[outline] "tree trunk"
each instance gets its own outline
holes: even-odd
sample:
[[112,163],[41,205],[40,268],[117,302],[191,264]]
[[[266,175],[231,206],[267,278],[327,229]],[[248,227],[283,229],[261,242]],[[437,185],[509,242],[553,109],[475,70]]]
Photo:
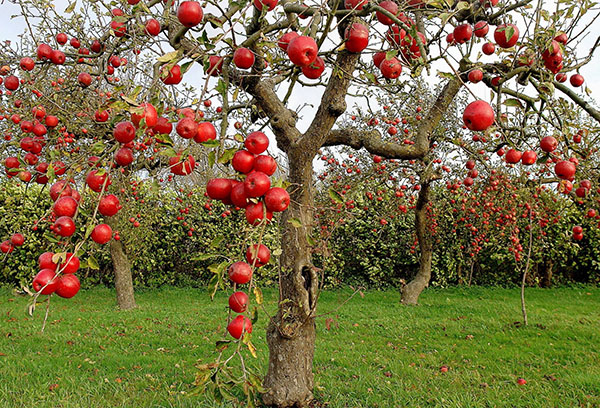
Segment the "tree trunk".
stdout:
[[432,256],[433,252],[431,236],[428,227],[428,221],[426,211],[427,204],[429,204],[430,182],[428,181],[423,183],[419,193],[415,211],[415,227],[420,249],[420,261],[418,271],[414,279],[402,288],[401,297],[401,303],[409,305],[416,305],[420,294],[428,286],[431,276]]
[[[311,231],[313,199],[313,180],[312,157],[309,152],[292,150],[288,153],[291,188],[291,201],[287,211],[283,213],[282,226],[282,244],[281,269],[279,275],[280,303],[277,315],[272,318],[267,329],[267,343],[270,351],[268,370],[264,383],[267,392],[263,396],[263,401],[266,405],[283,408],[288,407],[304,407],[309,405],[313,398],[313,361],[316,332],[314,315],[318,285],[318,278],[311,261],[311,254],[306,235]],[[303,226],[296,228],[288,221],[293,218],[300,220]]]
[[547,288],[551,287],[552,283],[553,267],[553,263],[551,259],[549,258],[545,258],[543,259],[542,268],[542,275],[541,286],[545,288]]
[[[110,242],[110,251],[115,277],[115,285],[118,307],[122,310],[129,310],[137,307],[135,300],[132,278],[131,267],[123,244],[119,241],[112,239]],[[107,222],[114,230],[117,225],[117,216],[107,217]]]

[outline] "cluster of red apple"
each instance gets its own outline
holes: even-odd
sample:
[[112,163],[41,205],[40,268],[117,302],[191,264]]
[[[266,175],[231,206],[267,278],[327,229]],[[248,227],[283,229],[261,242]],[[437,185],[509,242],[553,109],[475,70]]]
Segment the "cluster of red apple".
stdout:
[[271,156],[262,154],[267,149],[269,142],[268,137],[262,132],[258,131],[250,133],[244,142],[246,149],[239,150],[234,155],[231,162],[234,169],[245,176],[244,182],[233,179],[218,178],[212,179],[207,183],[207,195],[212,199],[219,200],[228,205],[233,205],[240,209],[245,209],[246,220],[252,225],[259,225],[266,217],[267,221],[272,219],[273,213],[283,211],[288,207],[290,198],[286,190],[279,187],[271,187],[270,176],[277,170],[277,164]]
[[80,280],[74,275],[79,268],[80,264],[79,258],[72,253],[67,253],[63,263],[59,264],[60,254],[55,254],[51,252],[46,252],[41,254],[38,260],[40,270],[33,280],[33,289],[43,295],[50,295],[54,293],[64,298],[71,298],[77,294],[80,288]]
[[[290,200],[289,195],[285,189],[278,187],[271,188],[270,176],[276,171],[277,165],[275,161],[271,156],[264,154],[269,144],[268,138],[263,132],[257,131],[249,134],[244,141],[245,148],[235,152],[231,162],[233,168],[245,178],[243,182],[238,180],[221,178],[211,179],[207,184],[207,195],[212,199],[221,201],[227,205],[233,205],[240,209],[245,209],[246,219],[253,227],[270,221],[274,212],[284,211],[289,206]],[[271,255],[269,250],[264,244],[254,244],[249,246],[246,252],[246,262],[241,261],[233,263],[228,269],[228,277],[235,285],[247,284],[252,279],[253,268],[262,266],[268,263]],[[252,328],[251,321],[243,315],[239,315],[228,324],[228,331],[234,338],[239,339],[245,331],[251,334]],[[229,299],[229,306],[235,313],[242,313],[246,311],[249,297],[243,292],[237,291]]]
[[[53,129],[58,126],[59,122],[58,117],[51,115],[47,115],[45,108],[40,105],[32,109],[32,116],[31,120],[23,120],[22,116],[18,114],[13,114],[9,117],[13,124],[18,125],[21,131],[24,135],[20,141],[19,146],[25,153],[21,160],[17,157],[8,157],[5,161],[5,169],[8,179],[17,176],[22,181],[27,183],[31,181],[33,176],[31,171],[24,169],[26,165],[34,166],[34,171],[36,174],[35,181],[39,184],[46,184],[48,180],[46,173],[49,167],[49,163],[39,162],[39,156],[43,148],[47,144],[46,135],[49,129]],[[65,173],[66,169],[65,164],[61,161],[55,161],[52,166],[55,175],[59,176]],[[22,107],[22,101],[18,100],[14,102],[16,108]],[[4,116],[0,119],[8,118],[8,116]],[[61,128],[61,131],[66,130]]]
[[13,252],[14,248],[22,246],[24,243],[25,239],[23,235],[19,233],[14,233],[9,240],[6,240],[1,243],[0,244],[0,252],[7,254]]

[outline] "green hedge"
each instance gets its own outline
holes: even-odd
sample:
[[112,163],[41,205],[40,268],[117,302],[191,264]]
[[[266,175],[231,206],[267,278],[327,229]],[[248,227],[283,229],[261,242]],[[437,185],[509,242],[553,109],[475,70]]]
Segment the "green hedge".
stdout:
[[[119,214],[119,228],[121,240],[132,263],[134,282],[137,287],[155,287],[163,285],[205,286],[213,276],[209,265],[241,260],[248,243],[245,238],[249,229],[257,240],[257,232],[246,225],[243,212],[232,211],[231,216],[221,217],[227,207],[214,201],[210,211],[205,208],[207,201],[201,190],[188,195],[171,188],[142,183],[136,187],[137,195],[145,198],[143,203],[128,192],[121,195],[124,207]],[[351,214],[332,211],[320,214],[318,228],[315,232],[315,264],[323,269],[324,282],[328,286],[347,284],[374,287],[399,286],[412,278],[418,267],[418,254],[413,227],[414,217],[410,209],[405,213],[395,211],[397,206],[386,199],[380,202],[372,200],[367,211],[354,209]],[[50,210],[51,203],[46,189],[31,185],[26,194],[23,185],[7,180],[0,188],[0,239],[8,239],[13,232],[22,232],[26,237],[25,245],[4,257],[0,271],[0,283],[12,286],[28,285],[37,271],[37,257],[44,251],[60,251],[60,246],[48,230],[49,222],[42,221],[35,232],[30,227]],[[452,218],[438,215],[438,232],[435,236],[432,285],[443,286],[466,283],[473,262],[472,283],[484,285],[512,285],[520,282],[521,263],[515,263],[514,256],[497,241],[485,246],[474,259],[459,248],[462,237],[450,233]],[[576,244],[567,236],[574,222],[581,221],[583,208],[572,206],[563,210],[560,222],[547,228],[546,247],[535,247],[529,284],[538,286],[543,280],[543,254],[553,254],[553,284],[600,283],[600,233],[591,219],[585,229],[584,240]],[[99,269],[82,268],[79,275],[84,285],[113,285],[113,276],[108,245],[101,247],[93,242],[85,245],[81,257],[85,267],[90,256],[97,261]],[[276,284],[277,259],[274,255],[270,264],[260,269],[257,278],[265,285]],[[265,230],[263,241],[273,252],[278,253],[279,229],[275,222]],[[439,186],[436,190],[437,213],[445,214],[453,208],[446,193]],[[85,193],[83,199],[82,213],[91,214],[94,195]],[[176,220],[187,205],[190,209],[184,220]],[[142,224],[136,229],[129,220],[133,216]],[[528,236],[523,228],[519,238],[525,243]],[[85,230],[82,224],[76,235],[81,238]],[[196,228],[192,236],[188,236],[189,227]],[[381,218],[386,218],[387,225],[380,225]]]

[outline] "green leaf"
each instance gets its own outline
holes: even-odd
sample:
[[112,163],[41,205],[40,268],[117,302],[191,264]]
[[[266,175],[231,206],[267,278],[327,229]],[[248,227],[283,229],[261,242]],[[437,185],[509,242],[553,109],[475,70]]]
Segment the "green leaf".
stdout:
[[95,225],[93,224],[89,224],[88,226],[87,224],[86,231],[84,237],[86,239],[90,236],[93,231],[95,227]]
[[301,221],[299,219],[295,218],[292,218],[288,220],[289,224],[290,222],[294,228],[301,228],[303,225]]
[[225,237],[222,235],[218,235],[211,241],[210,246],[214,248],[218,248]]
[[88,264],[89,268],[96,270],[100,270],[98,262],[94,256],[90,255],[88,258]]
[[244,142],[244,136],[242,134],[238,133],[237,132],[234,136],[234,140],[238,141],[239,142]]
[[237,148],[229,148],[231,149],[226,149],[218,160],[218,163],[223,164],[230,162],[233,157],[235,154],[239,149]]
[[208,140],[208,141],[201,143],[204,147],[211,148],[218,147],[220,144],[218,140]]
[[161,150],[159,154],[171,158],[169,157],[173,157],[177,156],[177,153],[173,148],[169,147],[168,148]]
[[218,82],[217,87],[216,85],[215,90],[219,93],[225,98],[226,98],[227,92],[227,84],[221,79],[219,79]]
[[470,3],[467,1],[461,1],[457,4],[456,9],[458,10],[462,10],[469,9],[470,7]]
[[214,166],[216,157],[216,152],[213,150],[209,152],[208,159],[208,164],[211,169]]
[[511,107],[514,107],[523,108],[521,101],[515,98],[511,98],[504,101],[504,105]]
[[93,144],[91,149],[92,153],[96,154],[100,154],[101,153],[105,150],[105,146],[103,142],[101,141],[99,141]]
[[316,246],[316,242],[313,237],[309,234],[307,232],[306,236],[307,242],[312,246]]
[[180,66],[181,73],[182,75],[186,73],[191,67],[194,62],[195,61],[188,61]]
[[442,78],[453,80],[456,78],[454,74],[445,72],[438,71],[436,75]]
[[64,13],[68,14],[73,12],[76,6],[77,2],[77,0],[74,1],[68,5],[64,11]]
[[396,57],[398,53],[398,51],[397,49],[393,49],[388,51],[387,50],[385,58],[386,60],[390,60]]
[[329,196],[334,202],[339,203],[343,203],[343,199],[341,195],[332,188],[329,188],[328,192]]

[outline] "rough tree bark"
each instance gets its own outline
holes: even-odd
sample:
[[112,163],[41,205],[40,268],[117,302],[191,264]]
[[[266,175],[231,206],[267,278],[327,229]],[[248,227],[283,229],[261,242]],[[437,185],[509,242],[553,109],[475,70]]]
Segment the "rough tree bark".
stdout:
[[[288,153],[290,173],[289,180],[296,187],[291,193],[291,203],[282,220],[283,226],[281,268],[279,279],[280,293],[279,299],[280,303],[278,313],[269,323],[266,338],[270,353],[268,369],[264,384],[268,391],[263,397],[265,404],[279,407],[306,406],[313,398],[313,359],[315,344],[315,323],[314,312],[316,305],[316,294],[318,286],[318,279],[311,262],[310,250],[307,238],[312,222],[313,192],[312,184],[312,156],[295,150]],[[295,228],[288,222],[292,218],[299,219],[303,225],[299,228]]]
[[[115,277],[115,287],[118,307],[122,310],[129,310],[137,307],[135,300],[132,278],[131,266],[123,245],[120,241],[113,239],[110,242],[110,251]],[[107,223],[114,229],[117,227],[117,216],[113,216],[111,217],[107,217]]]
[[552,259],[548,258],[543,258],[542,265],[542,275],[541,286],[545,288],[548,288],[552,286],[553,264],[553,263]]
[[[263,402],[267,405],[283,408],[308,406],[313,398],[313,360],[315,344],[315,314],[318,288],[318,277],[314,268],[307,235],[312,231],[314,199],[313,188],[313,159],[327,138],[336,120],[346,109],[345,97],[358,58],[357,54],[344,52],[339,54],[336,62],[340,75],[332,77],[324,93],[312,123],[304,134],[296,133],[294,117],[290,111],[278,105],[280,102],[273,93],[257,86],[251,92],[270,118],[279,146],[286,152],[288,160],[291,203],[282,219],[282,252],[279,279],[280,292],[278,314],[270,321],[267,331],[267,341],[269,348],[269,363],[264,385],[268,390],[263,396]],[[293,218],[301,220],[301,227],[295,227],[288,221]]]
[[426,209],[429,202],[430,190],[430,181],[425,181],[422,185],[415,208],[415,228],[420,250],[420,261],[418,271],[414,279],[402,288],[401,295],[401,303],[409,305],[417,305],[419,296],[428,285],[431,277],[431,270],[433,250],[431,235],[429,229]]

